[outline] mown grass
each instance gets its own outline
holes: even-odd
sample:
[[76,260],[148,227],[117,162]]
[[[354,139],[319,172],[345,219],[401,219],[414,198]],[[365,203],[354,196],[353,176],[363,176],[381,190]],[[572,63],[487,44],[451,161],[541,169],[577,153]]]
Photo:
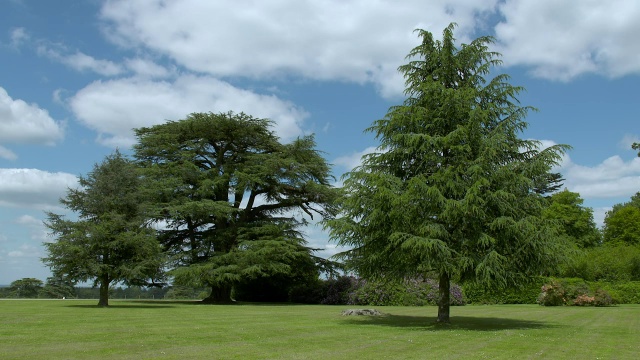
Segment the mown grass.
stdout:
[[627,305],[607,308],[543,307],[532,305],[470,306],[452,308],[452,324],[446,325],[435,324],[436,307],[375,307],[388,315],[380,317],[344,317],[339,314],[346,306],[264,305],[248,304],[224,305],[205,305],[195,302],[176,302],[112,301],[110,308],[97,308],[94,301],[58,300],[0,300],[0,359],[195,359],[500,359],[637,359],[640,353],[640,305]]

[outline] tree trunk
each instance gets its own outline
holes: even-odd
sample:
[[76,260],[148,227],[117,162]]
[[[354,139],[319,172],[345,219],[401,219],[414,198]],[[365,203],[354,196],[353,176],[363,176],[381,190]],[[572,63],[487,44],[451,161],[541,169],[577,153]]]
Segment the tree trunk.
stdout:
[[203,303],[230,303],[234,301],[231,298],[231,291],[232,287],[228,285],[222,286],[212,286],[211,294],[207,298],[203,299]]
[[438,310],[438,314],[437,323],[449,323],[450,319],[450,277],[448,273],[441,273],[439,279],[439,287]]
[[110,281],[109,281],[108,277],[104,277],[100,279],[100,288],[99,301],[98,306],[102,307],[106,307],[110,305],[108,304],[109,298],[109,285]]

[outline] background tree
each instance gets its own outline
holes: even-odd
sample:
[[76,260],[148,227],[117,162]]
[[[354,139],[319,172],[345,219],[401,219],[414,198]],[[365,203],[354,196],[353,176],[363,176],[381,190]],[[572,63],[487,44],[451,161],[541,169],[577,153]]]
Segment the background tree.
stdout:
[[183,120],[135,130],[139,141],[135,148],[135,156],[144,169],[155,220],[167,224],[160,234],[160,240],[172,259],[173,274],[177,283],[211,287],[211,295],[205,300],[213,302],[229,302],[233,285],[252,280],[290,273],[292,265],[312,257],[312,249],[308,248],[299,227],[307,222],[304,216],[327,215],[337,191],[329,185],[329,166],[317,150],[312,135],[301,138],[284,145],[270,129],[271,121],[242,114],[229,113],[193,113]]
[[632,145],[632,149],[637,150],[639,151],[638,153],[638,157],[640,157],[640,148],[640,143],[633,143]]
[[37,298],[40,291],[42,289],[43,283],[41,280],[34,278],[21,278],[23,279],[16,280],[11,283],[9,287],[10,297],[23,298]]
[[399,68],[406,80],[406,99],[402,105],[391,107],[385,118],[375,122],[370,129],[381,142],[378,152],[365,157],[362,165],[345,176],[341,215],[325,223],[331,230],[331,238],[341,245],[351,247],[343,256],[364,277],[387,276],[436,276],[439,283],[438,322],[449,322],[451,280],[474,281],[500,288],[521,283],[559,264],[560,258],[555,230],[541,215],[546,202],[535,190],[535,179],[543,177],[559,160],[565,146],[554,146],[541,151],[539,142],[519,139],[518,135],[528,125],[523,120],[530,108],[519,106],[516,96],[523,89],[509,84],[507,75],[498,75],[489,81],[485,80],[492,67],[501,63],[487,47],[494,41],[491,37],[482,37],[456,48],[452,24],[443,31],[443,41],[434,41],[431,32],[417,30],[423,42],[408,54],[409,62]]
[[602,240],[601,234],[597,227],[593,218],[593,212],[591,208],[587,208],[582,205],[584,201],[578,193],[571,192],[566,189],[549,196],[550,205],[544,209],[542,214],[545,219],[555,220],[560,227],[559,230],[561,235],[565,236],[570,242],[575,244],[581,248],[591,247],[599,245]]
[[63,277],[57,276],[48,277],[44,286],[39,293],[39,297],[44,298],[54,298],[52,299],[70,298],[75,297],[74,283],[70,280]]
[[44,244],[49,255],[42,260],[52,269],[54,276],[64,277],[76,281],[94,281],[94,286],[99,285],[100,291],[99,306],[108,306],[109,290],[110,284],[120,282],[130,285],[147,285],[160,277],[160,270],[163,264],[160,247],[155,237],[155,232],[145,224],[146,220],[141,204],[143,199],[140,190],[140,177],[134,164],[116,151],[95,167],[86,177],[79,177],[80,189],[68,189],[67,196],[60,201],[65,207],[78,215],[78,220],[69,220],[61,215],[49,213],[46,225],[50,230],[51,235],[56,238],[54,242]]
[[632,196],[629,202],[614,205],[612,209],[606,213],[604,221],[604,240],[605,244],[616,245],[640,245],[640,191]]

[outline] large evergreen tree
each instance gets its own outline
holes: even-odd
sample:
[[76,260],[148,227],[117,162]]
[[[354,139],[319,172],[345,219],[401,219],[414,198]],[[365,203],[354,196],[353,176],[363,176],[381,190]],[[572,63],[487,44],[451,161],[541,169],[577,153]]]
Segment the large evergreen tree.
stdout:
[[329,184],[329,166],[317,150],[312,136],[303,137],[284,145],[270,129],[271,122],[244,114],[224,113],[195,113],[182,120],[135,130],[139,141],[135,148],[135,155],[144,170],[155,220],[165,224],[160,236],[162,244],[173,260],[173,274],[177,282],[210,287],[212,291],[206,301],[217,302],[229,302],[233,285],[243,282],[290,272],[292,265],[310,257],[321,262],[312,252],[298,228],[308,220],[303,216],[326,215],[337,192]]
[[565,146],[554,146],[541,151],[539,142],[520,139],[518,135],[526,128],[525,116],[531,108],[520,106],[516,97],[522,88],[510,85],[506,74],[487,79],[493,66],[499,64],[498,55],[488,50],[492,37],[481,37],[457,49],[452,24],[443,31],[443,41],[436,41],[430,32],[417,30],[423,42],[406,56],[411,61],[399,68],[406,80],[406,99],[402,105],[391,107],[385,118],[375,122],[369,129],[381,142],[378,152],[366,156],[361,166],[346,174],[344,182],[345,195],[340,202],[342,209],[340,216],[326,222],[331,231],[331,238],[341,245],[352,248],[343,255],[362,276],[437,276],[439,283],[438,322],[449,322],[449,292],[451,281],[474,281],[500,288],[521,283],[557,265],[560,254],[554,230],[540,215],[546,201],[535,190],[537,179],[545,178],[553,165],[557,163]]
[[134,164],[117,151],[95,167],[86,177],[79,177],[80,188],[68,190],[67,195],[61,202],[66,208],[76,213],[78,218],[74,220],[67,219],[61,215],[49,212],[46,224],[55,240],[44,244],[49,255],[42,260],[53,270],[54,276],[76,281],[92,281],[100,287],[99,306],[108,306],[108,293],[110,284],[120,282],[130,285],[148,285],[161,277],[162,260],[161,248],[156,239],[154,231],[146,225],[146,216],[141,205],[144,203],[140,189],[140,177]]

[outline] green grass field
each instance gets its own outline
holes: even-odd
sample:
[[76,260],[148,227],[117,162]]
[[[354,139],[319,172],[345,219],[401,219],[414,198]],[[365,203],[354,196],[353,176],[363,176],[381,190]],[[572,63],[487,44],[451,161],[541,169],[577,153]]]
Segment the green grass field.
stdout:
[[111,308],[97,308],[94,301],[60,300],[1,300],[0,305],[0,359],[194,359],[464,359],[637,359],[640,355],[640,305],[628,305],[604,308],[556,307],[543,307],[532,305],[472,306],[453,307],[451,325],[435,324],[437,308],[433,307],[375,307],[388,315],[381,317],[341,316],[341,311],[349,306],[264,305],[248,304],[226,305],[204,305],[194,302],[163,302],[111,301]]

